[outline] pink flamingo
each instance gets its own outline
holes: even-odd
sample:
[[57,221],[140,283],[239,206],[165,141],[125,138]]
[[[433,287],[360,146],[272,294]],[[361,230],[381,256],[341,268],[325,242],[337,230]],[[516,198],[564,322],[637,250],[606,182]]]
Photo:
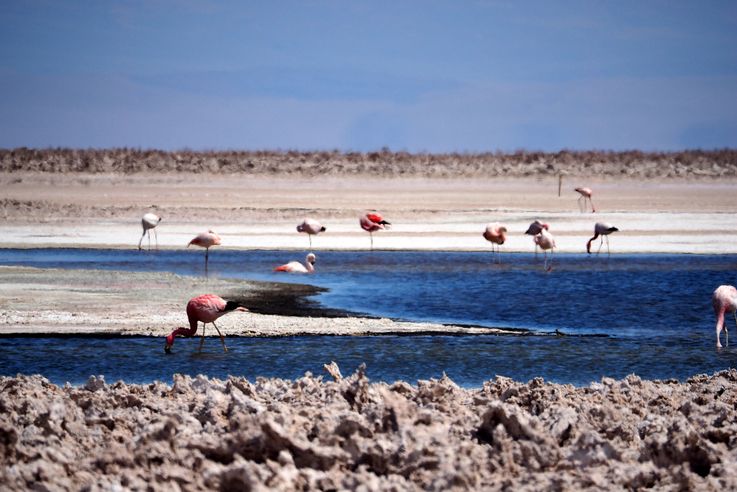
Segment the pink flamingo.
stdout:
[[491,243],[492,253],[494,253],[494,245],[497,245],[496,253],[499,253],[499,246],[504,244],[505,240],[506,242],[507,227],[498,223],[491,223],[487,225],[485,230],[483,234],[484,239],[485,239]]
[[618,228],[611,225],[611,224],[600,222],[596,222],[594,230],[594,236],[590,239],[588,241],[586,245],[587,253],[591,253],[590,249],[592,241],[596,239],[601,236],[599,249],[597,251],[597,255],[599,253],[604,241],[604,238],[606,238],[607,246],[607,253],[610,254],[609,247],[609,242],[608,235],[619,230]]
[[[548,230],[549,228],[548,224],[542,223],[538,220],[533,221],[530,225],[525,233],[527,235],[535,236],[540,233],[543,229]],[[535,240],[535,255],[537,256],[538,245]]]
[[737,323],[737,290],[734,286],[728,285],[720,285],[714,292],[712,298],[712,303],[716,317],[716,347],[721,349],[720,334],[723,327],[725,332],[725,344],[728,345],[728,330],[724,318],[727,312],[734,314],[736,323]]
[[[552,256],[554,252],[554,248],[556,247],[555,240],[553,236],[547,229],[543,228],[534,238],[535,243],[544,251],[545,255],[544,268],[549,271],[552,268]],[[551,250],[551,265],[548,266],[547,250]]]
[[360,225],[363,230],[369,232],[371,239],[371,250],[373,250],[373,232],[385,229],[389,229],[391,225],[390,223],[383,219],[381,215],[375,212],[369,212],[360,217]]
[[142,222],[143,233],[139,241],[138,247],[139,251],[142,249],[142,241],[144,237],[148,234],[148,249],[150,250],[151,246],[150,237],[150,230],[154,230],[155,237],[156,243],[156,249],[158,249],[158,243],[157,234],[155,229],[156,227],[162,219],[158,216],[152,213],[146,213],[143,217],[141,222]]
[[596,213],[592,199],[593,192],[591,188],[585,187],[579,187],[574,190],[581,195],[578,200],[579,208],[581,212],[585,212],[587,200],[591,205],[592,213]]
[[310,218],[305,218],[302,223],[297,226],[297,231],[300,233],[307,233],[309,240],[310,248],[312,248],[311,240],[311,236],[319,234],[321,232],[325,232],[326,228],[320,224],[317,220]]
[[312,273],[315,271],[314,264],[316,261],[316,257],[313,253],[309,253],[306,257],[306,261],[304,265],[297,261],[293,261],[283,265],[275,267],[273,271],[292,273]]
[[205,257],[205,271],[207,276],[208,266],[209,248],[221,244],[221,240],[220,236],[210,229],[208,232],[200,233],[188,243],[187,247],[193,245],[205,248],[206,252]]
[[190,328],[180,327],[176,329],[166,337],[165,352],[170,354],[176,336],[192,337],[196,334],[199,322],[203,322],[203,329],[202,336],[198,350],[201,351],[205,338],[205,329],[207,323],[212,323],[219,335],[225,352],[227,352],[227,348],[225,344],[224,337],[215,323],[216,320],[228,312],[237,311],[247,312],[249,310],[234,301],[226,301],[220,297],[214,294],[206,294],[191,299],[187,304],[186,311],[190,326]]

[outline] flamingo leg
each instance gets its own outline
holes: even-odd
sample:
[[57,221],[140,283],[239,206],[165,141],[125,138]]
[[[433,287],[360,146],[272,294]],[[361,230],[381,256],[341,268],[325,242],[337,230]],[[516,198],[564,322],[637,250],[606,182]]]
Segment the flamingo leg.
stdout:
[[160,249],[159,248],[158,243],[158,239],[156,229],[154,229],[155,239],[156,246],[156,250]]
[[227,352],[228,350],[225,344],[224,337],[217,326],[213,321],[212,323],[219,335],[222,343],[224,352]]
[[209,252],[209,248],[206,248],[205,261],[205,270],[206,278],[208,275],[208,264]]
[[312,249],[311,234],[308,234],[309,242],[310,249]]
[[148,249],[150,252],[151,247],[150,232],[150,230],[147,231],[148,243]]
[[201,339],[198,350],[200,353],[204,344],[205,338],[205,333],[206,323],[203,323],[203,329]]
[[144,228],[144,230],[138,244],[138,246],[139,252],[142,248],[142,241],[144,237],[145,236],[147,231]]
[[607,244],[607,254],[610,255],[610,248],[608,236],[609,235],[605,236]]
[[371,251],[373,251],[373,235],[371,231],[370,233],[371,247]]
[[595,213],[595,209],[592,198],[590,197],[589,196],[589,201],[591,204],[592,209],[592,213]]
[[603,244],[604,238],[605,236],[602,235],[600,239],[600,245],[597,251],[597,255],[599,254]]

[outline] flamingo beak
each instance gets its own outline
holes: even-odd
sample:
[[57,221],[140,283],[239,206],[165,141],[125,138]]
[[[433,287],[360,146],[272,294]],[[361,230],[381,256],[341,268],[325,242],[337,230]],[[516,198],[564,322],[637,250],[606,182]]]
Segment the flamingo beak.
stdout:
[[250,311],[247,308],[240,306],[233,311],[248,312]]

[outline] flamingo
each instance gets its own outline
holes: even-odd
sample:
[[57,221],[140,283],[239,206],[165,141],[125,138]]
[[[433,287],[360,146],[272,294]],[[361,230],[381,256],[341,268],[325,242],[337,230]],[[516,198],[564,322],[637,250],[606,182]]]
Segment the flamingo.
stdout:
[[142,241],[144,237],[148,233],[148,246],[150,251],[150,230],[153,229],[155,234],[156,248],[158,250],[158,243],[157,234],[155,229],[156,227],[162,219],[162,218],[152,213],[146,213],[143,217],[141,222],[142,222],[143,233],[139,241],[138,247],[139,251],[142,249]]
[[595,213],[595,208],[592,199],[593,192],[591,188],[585,187],[579,187],[574,190],[581,195],[578,199],[579,208],[582,213],[586,210],[586,202],[588,201],[591,205],[592,213]]
[[492,253],[494,253],[494,246],[496,243],[497,247],[496,252],[499,253],[499,246],[504,244],[506,240],[506,236],[507,230],[506,226],[502,225],[498,223],[491,223],[487,225],[485,230],[483,234],[484,239],[485,239],[491,243]]
[[310,248],[312,248],[311,240],[311,236],[319,234],[321,232],[325,232],[326,228],[320,224],[317,220],[310,218],[305,218],[302,223],[297,226],[297,231],[300,233],[307,233],[309,240]]
[[314,273],[315,270],[314,265],[316,261],[316,257],[313,253],[309,253],[306,257],[305,265],[304,265],[297,261],[293,261],[283,265],[275,267],[273,271],[292,273]]
[[607,253],[610,254],[609,247],[609,242],[608,235],[619,230],[618,228],[611,225],[611,224],[600,222],[596,222],[594,229],[594,236],[590,239],[588,241],[586,245],[587,253],[591,253],[590,249],[591,247],[591,243],[601,235],[599,250],[598,248],[597,253],[598,255],[599,253],[604,241],[604,238],[606,238],[607,246]]
[[713,292],[712,303],[716,317],[716,347],[721,349],[720,334],[723,327],[725,332],[725,344],[728,345],[728,330],[724,318],[727,312],[734,314],[736,323],[737,323],[737,290],[734,286],[728,285],[721,285]]
[[373,232],[384,229],[389,229],[391,225],[390,223],[383,219],[381,215],[375,212],[368,212],[360,217],[360,225],[363,230],[369,232],[371,239],[371,250],[373,250]]
[[208,229],[208,232],[200,233],[188,243],[187,247],[193,245],[205,248],[206,252],[205,257],[205,270],[206,276],[208,271],[208,266],[209,248],[213,246],[221,244],[221,240],[220,236],[213,231]]
[[220,297],[214,294],[206,294],[191,299],[187,304],[186,311],[190,326],[190,328],[180,327],[176,329],[166,337],[165,352],[170,354],[176,336],[192,337],[196,334],[199,322],[203,322],[203,330],[201,339],[198,350],[201,351],[205,338],[205,329],[207,323],[212,323],[219,335],[222,343],[224,352],[228,352],[225,344],[224,337],[215,323],[216,320],[228,312],[237,311],[246,312],[249,310],[234,301],[227,301]]
[[556,247],[555,240],[553,236],[547,229],[543,228],[538,234],[534,236],[534,240],[536,244],[544,251],[545,255],[544,268],[549,271],[552,267],[548,266],[547,250],[551,250],[551,264],[552,262],[552,256],[554,253],[554,248]]
[[[525,233],[527,235],[535,236],[540,233],[543,229],[548,230],[549,228],[548,224],[542,223],[538,220],[534,220],[536,221],[532,222]],[[537,251],[538,247],[537,242],[535,242],[535,254],[537,257]]]

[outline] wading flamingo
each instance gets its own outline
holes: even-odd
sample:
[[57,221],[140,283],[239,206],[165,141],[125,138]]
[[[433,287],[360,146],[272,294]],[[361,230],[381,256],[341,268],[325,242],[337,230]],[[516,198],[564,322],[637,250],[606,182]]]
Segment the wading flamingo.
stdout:
[[737,322],[737,290],[734,286],[728,285],[720,285],[714,292],[712,298],[712,302],[716,317],[716,347],[721,349],[720,336],[720,332],[724,327],[725,335],[725,345],[728,345],[728,330],[724,319],[727,312],[734,314],[736,324]]
[[594,228],[594,236],[588,240],[586,245],[587,253],[591,253],[590,249],[592,242],[601,236],[600,245],[596,253],[599,254],[605,238],[607,243],[607,253],[610,254],[609,246],[609,242],[608,235],[619,230],[618,228],[611,225],[607,223],[597,222]]
[[309,240],[310,248],[312,248],[311,239],[312,235],[316,235],[321,232],[325,232],[327,229],[314,219],[310,218],[305,218],[302,223],[297,226],[297,231],[300,233],[307,233]]
[[383,219],[381,215],[375,212],[368,212],[360,217],[360,225],[363,230],[369,232],[371,239],[371,250],[373,250],[373,232],[384,229],[389,229],[391,225],[390,223]]
[[595,208],[592,199],[593,192],[591,188],[585,187],[579,187],[574,190],[581,195],[578,199],[579,208],[581,212],[585,212],[587,207],[587,200],[591,205],[592,213],[595,213]]
[[208,268],[209,248],[221,244],[221,240],[220,236],[210,229],[208,232],[200,233],[188,243],[187,247],[193,245],[205,248],[205,272],[207,276]]
[[187,304],[186,311],[190,326],[189,328],[179,327],[166,337],[165,352],[170,353],[176,336],[192,337],[196,334],[199,322],[203,323],[202,337],[197,351],[201,351],[205,338],[205,328],[207,323],[212,323],[219,335],[223,346],[223,350],[227,353],[227,348],[225,344],[224,337],[215,323],[216,320],[228,312],[237,311],[247,312],[249,310],[234,301],[226,301],[220,297],[214,294],[206,294],[191,299]]
[[[549,271],[552,267],[552,260],[554,252],[554,248],[556,247],[555,240],[553,236],[547,229],[543,228],[534,238],[535,243],[544,251],[545,255],[544,268]],[[548,265],[547,250],[551,250],[551,255],[550,266]]]
[[297,261],[293,261],[283,265],[275,267],[273,271],[292,273],[313,273],[315,270],[314,265],[316,261],[316,257],[313,253],[309,253],[306,257],[306,261],[304,265]]
[[[504,244],[505,240],[506,242],[507,227],[498,223],[491,223],[487,225],[485,230],[483,234],[484,239],[485,239],[491,243],[492,253],[499,253],[499,246]],[[497,254],[498,262],[500,259]],[[496,252],[495,249],[495,244],[496,245]]]
[[[535,220],[528,228],[525,234],[533,236],[533,240],[536,235],[540,233],[543,229],[548,230],[549,228],[548,224],[542,223],[538,220]],[[535,240],[535,255],[537,256],[538,251],[538,246]]]
[[152,213],[146,213],[143,217],[141,222],[142,222],[143,233],[139,241],[138,247],[139,251],[142,249],[142,241],[144,237],[148,234],[148,249],[150,250],[151,246],[150,235],[150,230],[154,230],[156,246],[157,251],[158,249],[158,243],[157,234],[155,229],[156,227],[162,219],[158,216]]

